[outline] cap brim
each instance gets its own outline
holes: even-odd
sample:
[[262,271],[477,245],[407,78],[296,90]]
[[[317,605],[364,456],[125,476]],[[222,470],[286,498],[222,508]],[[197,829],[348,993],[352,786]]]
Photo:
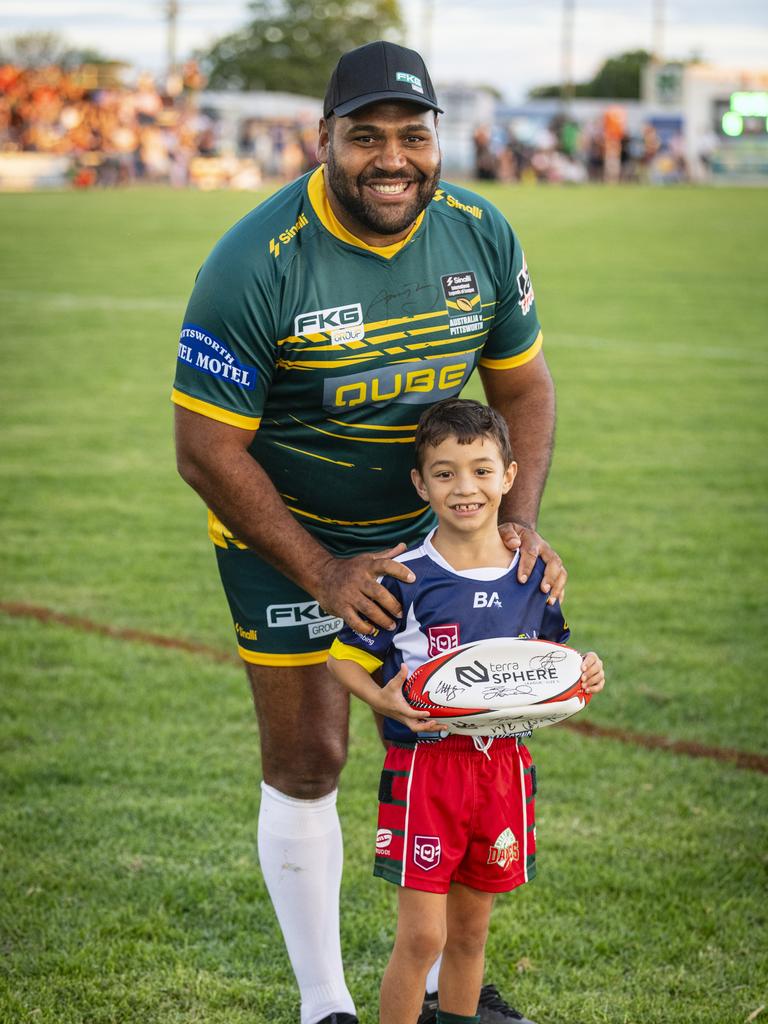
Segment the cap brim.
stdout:
[[434,110],[438,113],[445,112],[435,102],[417,94],[409,94],[399,91],[387,91],[367,94],[339,104],[325,115],[332,113],[338,116],[346,116],[357,110],[374,103],[389,100],[407,103]]

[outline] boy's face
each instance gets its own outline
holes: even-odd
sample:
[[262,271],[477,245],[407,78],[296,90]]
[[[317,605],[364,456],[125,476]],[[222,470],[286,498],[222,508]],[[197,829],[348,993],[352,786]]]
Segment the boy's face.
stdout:
[[460,444],[455,436],[449,436],[438,445],[426,448],[422,471],[412,470],[411,477],[419,495],[429,502],[438,517],[440,525],[469,534],[486,529],[496,528],[501,500],[512,486],[518,465],[513,462],[505,468],[498,446],[490,437],[479,437],[468,444]]

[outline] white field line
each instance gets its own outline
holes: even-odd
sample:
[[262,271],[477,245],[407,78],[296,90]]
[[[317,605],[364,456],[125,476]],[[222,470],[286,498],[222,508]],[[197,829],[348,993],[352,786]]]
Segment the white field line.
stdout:
[[186,296],[177,298],[169,297],[121,297],[105,295],[83,295],[67,292],[55,293],[15,290],[0,290],[0,303],[13,302],[34,306],[42,306],[61,311],[97,310],[112,311],[165,311],[183,313],[187,300]]
[[[731,346],[725,341],[723,347],[702,346],[657,340],[618,339],[575,334],[565,334],[545,331],[545,339],[554,346],[583,347],[614,351],[627,351],[633,354],[690,358],[694,360],[722,360],[760,366],[768,365],[768,352]],[[63,312],[89,310],[132,312],[167,311],[183,315],[187,297],[123,297],[104,295],[84,295],[68,292],[47,292],[12,290],[0,290],[0,302],[19,303],[45,307]]]
[[753,365],[768,365],[768,352],[731,346],[725,341],[722,348],[711,346],[700,346],[651,339],[645,340],[606,338],[544,331],[546,343],[547,339],[554,346],[563,345],[567,347],[584,347],[616,351],[623,350],[639,354],[658,356],[679,356],[696,360],[707,359],[743,362]]

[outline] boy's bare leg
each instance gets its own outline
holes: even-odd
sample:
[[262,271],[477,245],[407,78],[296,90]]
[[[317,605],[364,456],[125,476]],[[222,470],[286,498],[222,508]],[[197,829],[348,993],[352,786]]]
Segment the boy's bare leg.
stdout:
[[380,999],[380,1024],[413,1024],[418,1018],[422,1007],[427,973],[442,949],[446,938],[446,895],[400,888],[397,930],[394,948],[382,980]]
[[446,912],[447,936],[444,948],[438,986],[440,1009],[457,1015],[472,1016],[476,1014],[483,977],[485,948],[494,897],[492,893],[482,892],[454,882],[447,897]]

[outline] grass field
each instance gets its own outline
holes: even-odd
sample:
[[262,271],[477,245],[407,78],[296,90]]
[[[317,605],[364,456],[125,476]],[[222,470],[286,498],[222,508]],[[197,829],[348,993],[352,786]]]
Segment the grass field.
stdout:
[[[601,651],[610,683],[586,714],[595,724],[768,756],[765,704],[766,451],[768,191],[514,188],[487,189],[512,220],[526,245],[559,399],[558,443],[540,528],[565,557],[571,573],[566,606],[576,645]],[[297,1021],[297,998],[254,857],[259,747],[243,673],[238,666],[0,612],[0,864],[0,1024],[236,1024]],[[178,325],[196,269],[217,236],[254,203],[250,195],[147,192],[0,196],[0,305],[3,321],[0,427],[1,602],[24,602],[94,621],[232,649],[231,627],[205,533],[204,508],[174,473],[169,397]],[[539,1024],[710,1024],[768,1019],[767,913],[768,774],[553,728],[531,740],[539,768],[539,877],[497,905],[488,952],[488,976]],[[350,762],[339,791],[346,850],[342,927],[348,978],[365,1024],[376,1020],[376,989],[393,935],[394,888],[369,877],[380,752],[368,714],[355,707]]]

